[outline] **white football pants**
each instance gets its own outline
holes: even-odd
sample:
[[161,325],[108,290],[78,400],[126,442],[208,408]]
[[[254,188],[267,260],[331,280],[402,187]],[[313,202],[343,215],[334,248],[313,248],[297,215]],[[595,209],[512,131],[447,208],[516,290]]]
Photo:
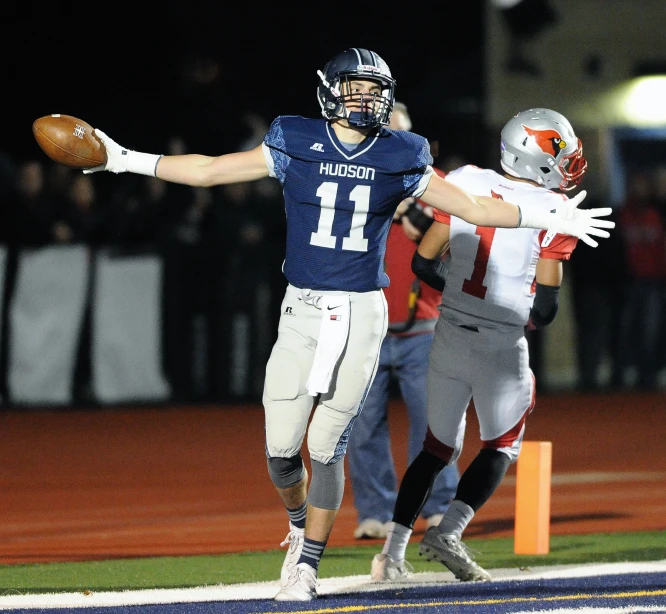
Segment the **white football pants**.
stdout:
[[[305,302],[298,297],[307,291],[288,285],[282,305],[277,339],[267,364],[263,398],[265,414],[267,452],[270,457],[291,457],[300,452],[307,431],[310,458],[325,464],[344,456],[353,421],[363,403],[376,372],[381,344],[387,329],[387,304],[382,290],[361,293],[312,291]],[[322,395],[308,426],[315,398],[307,393],[306,384],[312,366],[322,320],[322,311],[316,304],[318,295],[347,295],[350,299],[350,319],[347,343],[337,364],[328,392]]]

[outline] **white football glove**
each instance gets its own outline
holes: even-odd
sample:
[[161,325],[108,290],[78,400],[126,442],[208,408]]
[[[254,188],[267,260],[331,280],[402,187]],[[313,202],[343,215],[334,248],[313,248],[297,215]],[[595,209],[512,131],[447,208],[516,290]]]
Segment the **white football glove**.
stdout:
[[155,177],[157,164],[162,156],[158,155],[142,153],[127,149],[122,147],[102,131],[98,129],[94,129],[94,134],[98,137],[105,147],[107,154],[107,161],[105,165],[101,165],[83,170],[84,175],[104,170],[116,173],[131,172]]
[[554,217],[548,229],[547,237],[552,234],[548,244],[557,233],[575,236],[591,247],[597,247],[599,243],[588,235],[606,238],[611,234],[603,228],[611,229],[615,227],[615,222],[608,220],[596,219],[600,217],[606,217],[612,213],[612,208],[608,207],[589,209],[578,209],[578,205],[587,196],[584,190],[575,196],[561,203],[554,212]]
[[107,160],[106,164],[82,170],[84,174],[88,174],[105,170],[116,173],[127,172],[128,150],[122,147],[99,129],[93,129],[94,135],[98,137],[105,147],[107,154]]
[[615,222],[608,220],[601,220],[596,218],[609,216],[613,212],[611,207],[588,209],[578,209],[578,205],[587,196],[584,190],[575,196],[562,202],[555,210],[548,212],[527,207],[521,209],[521,219],[519,227],[542,229],[548,230],[541,246],[547,246],[556,234],[565,234],[575,236],[591,247],[596,247],[599,243],[588,235],[606,238],[610,236],[609,232],[603,228],[611,229],[615,227]]

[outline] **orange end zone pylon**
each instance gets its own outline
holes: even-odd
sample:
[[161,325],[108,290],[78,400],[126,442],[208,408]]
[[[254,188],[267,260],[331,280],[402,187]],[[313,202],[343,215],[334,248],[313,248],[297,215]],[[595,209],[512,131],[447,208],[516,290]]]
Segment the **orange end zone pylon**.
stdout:
[[550,525],[550,510],[552,455],[552,442],[524,441],[517,463],[515,524],[514,539],[514,554],[549,554]]

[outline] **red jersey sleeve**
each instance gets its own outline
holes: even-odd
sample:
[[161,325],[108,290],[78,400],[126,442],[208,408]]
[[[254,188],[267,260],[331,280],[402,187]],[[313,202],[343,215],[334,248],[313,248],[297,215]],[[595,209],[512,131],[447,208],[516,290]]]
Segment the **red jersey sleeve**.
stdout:
[[[569,260],[573,251],[577,244],[579,238],[569,235],[557,234],[546,248],[541,246],[540,257],[544,258],[562,260]],[[541,243],[547,231],[543,229],[539,234],[539,243]]]
[[433,217],[435,221],[445,224],[450,225],[450,214],[440,210],[433,208]]

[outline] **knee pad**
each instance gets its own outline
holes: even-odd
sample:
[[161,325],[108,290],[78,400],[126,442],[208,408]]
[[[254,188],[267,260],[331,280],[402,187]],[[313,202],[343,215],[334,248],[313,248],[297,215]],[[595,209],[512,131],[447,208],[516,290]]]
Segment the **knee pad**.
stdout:
[[267,457],[268,471],[272,481],[276,488],[286,489],[296,485],[304,478],[305,474],[304,464],[301,455],[299,454],[289,458],[277,457]]
[[330,510],[336,510],[340,508],[344,492],[344,483],[345,479],[344,468],[344,460],[342,457],[339,461],[331,464],[324,464],[312,459],[312,477],[308,493],[308,503],[315,507]]
[[451,448],[437,439],[429,428],[428,428],[424,442],[423,450],[443,461],[445,465],[455,463],[459,457],[461,452],[461,448]]

